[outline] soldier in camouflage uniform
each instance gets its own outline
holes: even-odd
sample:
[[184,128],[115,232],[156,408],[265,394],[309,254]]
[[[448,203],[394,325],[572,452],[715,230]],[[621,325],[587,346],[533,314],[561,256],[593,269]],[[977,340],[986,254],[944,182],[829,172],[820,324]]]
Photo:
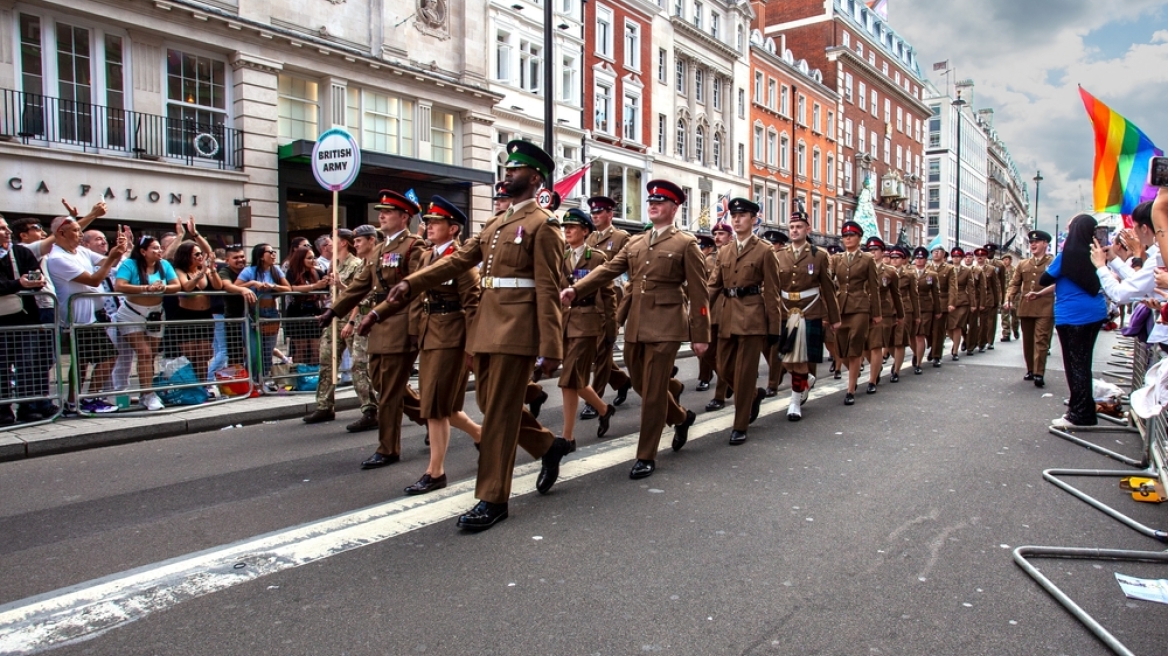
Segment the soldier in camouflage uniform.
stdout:
[[[338,337],[338,346],[342,352],[347,348],[350,353],[351,367],[350,374],[361,405],[362,417],[346,427],[351,433],[377,428],[377,406],[373,394],[368,370],[367,337],[358,336],[355,331],[356,324],[371,309],[371,301],[365,300],[348,317]],[[362,255],[370,254],[378,242],[375,229],[371,226],[360,226],[356,232],[344,229],[338,231],[338,239],[334,247],[334,270],[338,277],[338,293],[350,284],[365,264]],[[320,343],[320,373],[316,396],[317,406],[315,411],[302,419],[309,424],[334,420],[335,391],[332,379],[332,343],[331,332],[339,323],[339,319],[325,327]]]
[[[1010,305],[1003,300],[1001,311],[1001,341],[1006,342],[1011,341],[1011,333],[1015,340],[1020,337],[1020,320],[1017,313],[1017,307]],[[1013,257],[1009,254],[1004,254],[1001,259],[1005,269],[1005,281],[1003,291],[1009,288],[1016,270],[1013,264]]]

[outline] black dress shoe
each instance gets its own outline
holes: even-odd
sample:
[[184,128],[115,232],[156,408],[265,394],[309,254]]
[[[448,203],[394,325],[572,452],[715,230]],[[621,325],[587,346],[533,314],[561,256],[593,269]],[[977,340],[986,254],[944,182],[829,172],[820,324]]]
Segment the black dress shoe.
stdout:
[[508,504],[496,504],[483,501],[479,501],[472,509],[458,518],[457,527],[470,531],[479,531],[488,529],[508,517]]
[[609,429],[611,419],[615,413],[616,409],[615,405],[609,405],[605,414],[598,417],[599,423],[597,430],[597,437],[601,438],[605,436]]
[[875,384],[873,383],[869,383],[866,390],[866,394],[874,394],[877,392],[877,388]]
[[16,423],[16,418],[9,406],[3,406],[0,410],[0,425],[10,425]]
[[575,440],[570,440],[564,439],[568,444],[568,454],[573,453],[577,450],[577,446]]
[[757,388],[756,395],[752,403],[750,416],[748,422],[753,423],[759,415],[761,402],[768,396],[767,390],[761,388]]
[[937,359],[933,361],[933,367],[936,368],[941,368],[942,364],[940,359]]
[[1034,376],[1032,372],[1026,372],[1028,373],[1024,376],[1023,380],[1027,381],[1031,381],[1034,380]]
[[833,379],[838,380],[842,379],[842,372],[838,369],[836,369],[833,374]]
[[728,387],[727,386],[726,399],[728,400],[732,398],[733,398],[734,392],[732,388]]
[[915,366],[913,370],[914,375],[921,375],[923,372],[920,366]]
[[670,377],[675,379],[677,375],[679,370],[677,366],[673,366],[671,370],[671,374]]
[[898,372],[894,372],[890,374],[890,378],[889,382],[892,383],[898,383],[900,378]]
[[688,439],[688,430],[693,425],[696,420],[696,414],[690,410],[686,410],[686,419],[675,427],[675,431],[671,446],[674,452],[680,451],[684,446]]
[[767,387],[765,390],[765,398],[771,398],[777,396],[777,388],[773,387]]
[[655,461],[651,460],[642,460],[638,459],[630,471],[629,477],[634,480],[646,478],[652,475],[655,470]]
[[424,441],[425,446],[430,446],[431,442],[430,439],[430,435],[428,426],[427,425],[426,435]]
[[983,353],[985,352],[987,347],[983,346],[984,347],[979,347],[978,352],[979,353]]
[[710,382],[705,380],[699,380],[697,386],[695,387],[696,391],[707,391],[710,386]]
[[428,474],[424,474],[419,480],[404,490],[406,495],[419,495],[447,487],[447,476],[444,474],[436,478],[432,477]]
[[1044,376],[1040,375],[1035,375],[1033,380],[1035,387],[1040,388],[1044,388],[1045,386]]
[[558,478],[561,460],[572,450],[572,444],[563,438],[557,437],[542,458],[542,467],[537,480],[537,491],[542,494],[546,494],[552,487]]
[[378,428],[378,421],[376,411],[367,411],[357,420],[347,425],[346,430],[354,433]]
[[706,404],[705,409],[707,411],[714,411],[723,409],[725,406],[725,401],[721,400],[713,399]]
[[969,350],[965,352],[967,356],[973,356],[975,353],[975,351],[973,350]]
[[1001,338],[1001,341],[1004,343],[1010,342],[1011,340],[1010,336],[1005,336]]
[[986,349],[993,351],[991,350],[995,350],[995,348],[993,344],[991,344],[986,347]]
[[732,430],[732,432],[729,441],[729,445],[740,445],[744,443],[747,439],[747,435],[745,431]]
[[850,406],[855,404],[855,398],[854,393],[849,392],[845,394],[844,405]]
[[535,399],[528,404],[530,411],[534,418],[538,418],[543,404],[549,399],[548,395],[546,391],[541,391],[540,396]]
[[15,420],[22,423],[29,423],[42,421],[47,417],[39,411],[32,409],[27,409],[22,407],[17,410],[15,417]]
[[619,388],[613,402],[613,405],[618,406],[622,405],[626,401],[628,393],[632,386],[631,382],[628,382],[620,388]]
[[332,410],[318,409],[301,419],[306,424],[314,424],[335,420],[335,412]]
[[361,463],[361,469],[374,469],[394,464],[400,460],[400,456],[396,455],[385,455],[378,452]]
[[582,410],[579,414],[579,420],[589,420],[598,418],[598,411],[589,404],[585,404],[584,408]]
[[959,361],[959,357],[958,354],[954,353],[952,355],[952,361]]

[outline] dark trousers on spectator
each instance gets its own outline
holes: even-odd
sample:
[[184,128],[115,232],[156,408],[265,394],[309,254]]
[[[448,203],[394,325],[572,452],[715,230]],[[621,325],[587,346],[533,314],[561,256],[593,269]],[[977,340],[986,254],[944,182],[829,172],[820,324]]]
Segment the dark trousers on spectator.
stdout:
[[1083,426],[1097,424],[1096,408],[1093,393],[1092,363],[1094,346],[1101,327],[1100,321],[1088,324],[1078,325],[1056,325],[1056,331],[1059,338],[1070,396],[1066,418],[1073,424]]

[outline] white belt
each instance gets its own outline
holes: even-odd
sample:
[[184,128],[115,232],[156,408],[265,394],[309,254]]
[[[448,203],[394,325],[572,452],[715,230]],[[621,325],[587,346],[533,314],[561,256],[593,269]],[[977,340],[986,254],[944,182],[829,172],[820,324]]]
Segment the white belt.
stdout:
[[530,278],[501,278],[485,277],[481,279],[481,286],[483,289],[504,288],[536,288],[535,280]]
[[799,292],[790,292],[782,291],[780,292],[782,299],[798,302],[802,300],[817,297],[820,292],[820,288],[812,288]]

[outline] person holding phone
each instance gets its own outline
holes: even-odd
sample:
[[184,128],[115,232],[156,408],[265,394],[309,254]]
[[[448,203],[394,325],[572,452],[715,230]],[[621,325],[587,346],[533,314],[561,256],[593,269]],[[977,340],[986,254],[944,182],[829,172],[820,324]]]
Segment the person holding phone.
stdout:
[[[37,368],[27,366],[28,353],[36,353],[37,334],[32,330],[16,328],[34,326],[39,323],[39,313],[35,295],[17,296],[20,292],[33,292],[43,289],[46,283],[41,274],[36,256],[28,249],[12,243],[11,231],[4,217],[0,214],[0,384],[6,392],[0,393],[0,398],[39,397],[36,381]],[[0,427],[18,422],[37,421],[47,418],[34,410],[30,403],[21,403],[14,415],[10,404],[0,404]]]
[[[115,280],[115,291],[128,295],[114,319],[119,325],[119,334],[129,342],[137,357],[137,373],[140,389],[149,391],[155,371],[154,362],[163,333],[162,294],[176,292],[179,288],[178,278],[172,265],[162,258],[162,245],[152,237],[143,235],[132,251],[130,257],[119,265]],[[146,391],[140,397],[139,404],[144,410],[155,411],[164,407],[162,402],[155,393]]]
[[213,262],[213,252],[208,242],[196,229],[195,220],[191,215],[186,224],[186,232],[194,241],[186,240],[178,247],[173,261],[181,294],[177,300],[177,306],[168,310],[168,318],[178,321],[200,322],[172,326],[168,329],[179,334],[174,341],[182,355],[186,356],[197,372],[206,372],[211,358],[215,326],[210,297],[199,292],[224,290],[224,285]]

